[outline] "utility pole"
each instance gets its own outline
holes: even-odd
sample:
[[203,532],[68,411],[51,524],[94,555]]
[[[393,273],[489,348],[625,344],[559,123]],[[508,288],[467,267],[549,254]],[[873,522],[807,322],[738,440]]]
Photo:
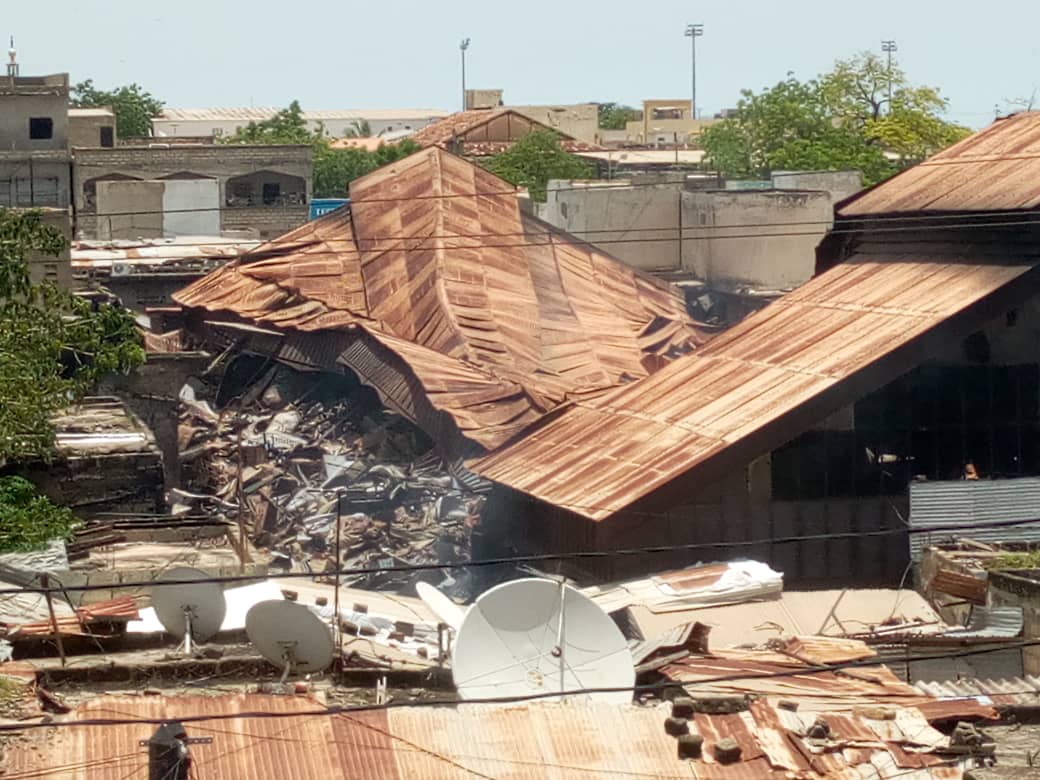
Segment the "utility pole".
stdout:
[[893,53],[897,51],[897,43],[893,40],[884,40],[882,43],[882,51],[887,54],[887,71],[888,93],[888,112],[892,113],[893,84],[892,77],[892,65]]
[[462,110],[466,110],[467,106],[466,95],[466,52],[470,44],[470,38],[465,38],[461,40],[459,47],[461,56],[461,70],[462,92]]
[[696,42],[697,38],[703,35],[703,24],[687,24],[685,32],[685,35],[691,39],[691,118],[696,120],[698,107],[696,93],[697,82],[696,73]]

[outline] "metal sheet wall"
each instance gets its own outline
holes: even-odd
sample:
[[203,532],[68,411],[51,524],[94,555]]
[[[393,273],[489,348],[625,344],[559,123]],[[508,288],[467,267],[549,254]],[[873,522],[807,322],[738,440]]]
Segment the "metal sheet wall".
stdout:
[[920,560],[924,547],[944,542],[954,535],[986,542],[1040,542],[1040,524],[1008,527],[988,527],[997,522],[1040,519],[1040,476],[1014,479],[983,481],[946,481],[913,483],[910,487],[910,526],[915,529],[925,529],[954,524],[971,524],[973,529],[954,534],[938,531],[934,533],[923,532],[910,534],[910,549],[913,560]]

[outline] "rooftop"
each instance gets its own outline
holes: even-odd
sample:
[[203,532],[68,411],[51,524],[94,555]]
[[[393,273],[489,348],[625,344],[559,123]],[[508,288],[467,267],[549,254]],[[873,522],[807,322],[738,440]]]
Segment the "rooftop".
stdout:
[[[649,377],[593,398],[577,399],[521,438],[471,465],[483,476],[590,519],[602,521],[681,477],[687,492],[785,442],[801,427],[838,410],[853,388],[874,389],[912,367],[913,362],[894,362],[907,346],[996,293],[1036,278],[1029,251],[996,246],[969,248],[959,244],[931,247],[931,257],[895,252],[885,245],[863,246],[862,253],[824,273]],[[884,367],[867,380],[864,371]]]
[[[284,109],[277,107],[228,107],[226,108],[165,108],[155,120],[165,122],[190,121],[264,121]],[[401,109],[352,109],[330,110],[305,110],[301,112],[304,119],[317,121],[328,120],[358,120],[381,121],[440,118],[447,116],[451,113],[442,109],[426,108],[403,108]]]
[[600,147],[576,139],[510,108],[472,109],[452,114],[419,130],[411,136],[411,140],[425,148],[433,146],[446,148],[454,144],[461,145],[460,152],[468,156],[486,156],[503,151],[524,134],[537,130],[546,130],[556,133],[560,138],[560,144],[563,149],[570,152],[598,151]]
[[[676,290],[521,212],[516,189],[479,167],[434,147],[354,181],[350,186],[351,204],[264,245],[180,291],[174,298],[184,306],[295,334],[323,334],[332,367],[338,358],[383,392],[390,388],[388,365],[401,366],[396,391],[418,383],[428,405],[449,415],[463,435],[487,447],[498,445],[571,394],[599,391],[647,374],[664,362],[702,342]],[[435,435],[442,423],[428,419],[419,424]],[[399,403],[414,409],[417,401],[398,398]],[[295,355],[315,351],[313,346],[295,350]]]
[[920,164],[838,205],[838,217],[854,217],[923,212],[976,212],[1036,209],[1040,204],[1040,112],[1023,112],[999,119],[985,129],[939,153]]

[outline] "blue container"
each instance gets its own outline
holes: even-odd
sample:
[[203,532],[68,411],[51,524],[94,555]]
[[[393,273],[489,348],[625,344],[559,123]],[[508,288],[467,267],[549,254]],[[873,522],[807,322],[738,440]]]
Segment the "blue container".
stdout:
[[309,219],[313,220],[339,208],[349,203],[349,199],[343,198],[326,198],[324,199],[311,199],[309,206]]

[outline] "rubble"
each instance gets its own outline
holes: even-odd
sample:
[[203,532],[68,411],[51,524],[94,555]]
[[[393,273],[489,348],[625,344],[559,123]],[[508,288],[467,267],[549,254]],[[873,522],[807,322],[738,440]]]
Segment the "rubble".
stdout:
[[[240,389],[218,412],[197,385],[182,394],[178,435],[185,489],[170,491],[171,511],[175,514],[204,512],[230,522],[257,547],[271,556],[271,567],[321,575],[335,568],[337,547],[342,568],[379,569],[411,564],[448,564],[470,559],[470,535],[479,522],[484,499],[471,480],[465,483],[435,454],[428,438],[405,419],[383,408],[374,393],[346,376],[298,373],[281,365],[267,369],[259,380],[237,389],[227,378],[243,372],[230,367],[215,398],[225,398]],[[421,579],[438,585],[454,598],[470,596],[469,573],[431,570],[419,573],[388,571],[343,579],[344,585],[403,592]]]

